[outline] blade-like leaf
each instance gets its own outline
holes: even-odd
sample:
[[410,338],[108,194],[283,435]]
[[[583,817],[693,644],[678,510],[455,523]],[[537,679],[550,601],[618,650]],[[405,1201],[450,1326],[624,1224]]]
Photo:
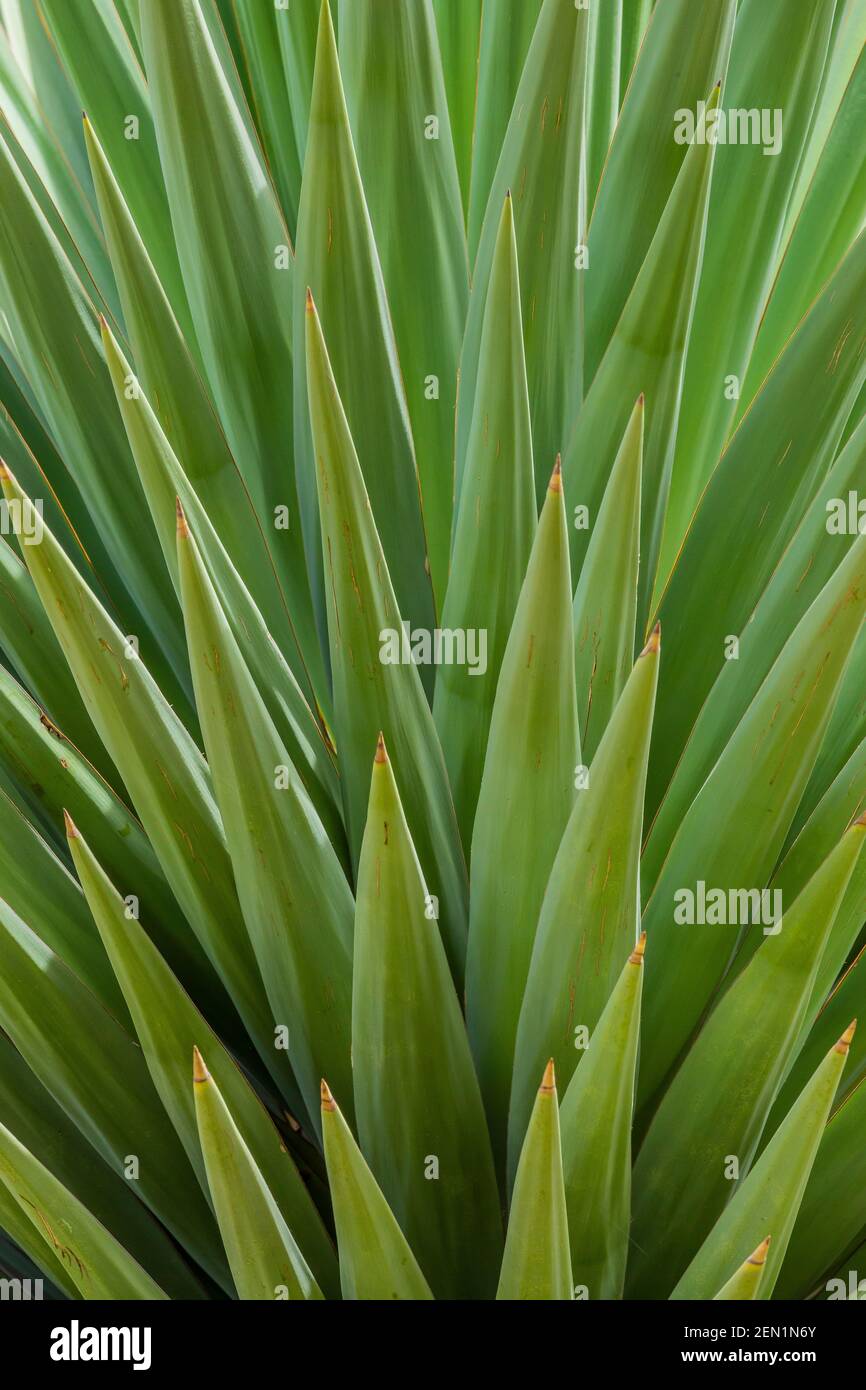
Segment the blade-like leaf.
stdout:
[[571,586],[560,474],[557,464],[548,493],[504,657],[494,707],[472,843],[472,884],[466,982],[467,1028],[488,1117],[497,1168],[503,1171],[516,1034],[538,917],[553,860],[572,807],[580,757],[574,687],[570,614]]
[[[376,0],[343,0],[340,9],[340,59],[357,155],[388,296],[414,440],[436,610],[441,611],[448,578],[454,484],[453,453],[458,364],[469,290],[467,252],[460,192],[433,11],[428,0],[416,4],[384,6]],[[457,7],[461,16],[473,8],[469,0]],[[331,343],[330,318],[321,308]]]
[[612,469],[592,532],[574,598],[573,611],[576,681],[581,743],[585,760],[590,763],[627,680],[634,658],[639,560],[644,411],[644,395],[637,400]]
[[815,759],[850,651],[866,612],[866,537],[860,536],[796,628],[683,819],[646,906],[643,921],[652,940],[657,966],[645,1002],[639,1103],[649,1103],[706,1008],[739,942],[739,910],[719,912],[709,898],[705,923],[697,920],[699,894],[717,892],[726,905],[729,891],[765,889]]
[[464,847],[469,848],[499,670],[521,589],[537,524],[532,447],[512,198],[505,199],[487,293],[473,418],[456,520],[450,579],[441,618],[443,630],[484,633],[484,663],[443,665],[437,673],[433,710],[443,749]]
[[72,857],[90,907],[133,1018],[136,1034],[157,1092],[206,1194],[208,1189],[196,1125],[194,1102],[189,1083],[189,1056],[197,1038],[205,1051],[242,1139],[317,1280],[330,1295],[335,1294],[337,1285],[334,1251],[304,1183],[265,1110],[226,1049],[179,984],[142,927],[127,918],[123,902],[82,836],[69,820],[67,829]]
[[400,1300],[429,1301],[432,1297],[429,1287],[387,1203],[326,1083],[322,1081],[322,1133],[340,1257],[340,1270],[343,1299],[351,1300],[386,1301]]
[[736,1154],[741,1178],[748,1172],[770,1108],[806,1018],[812,990],[838,908],[863,845],[866,825],[854,825],[794,902],[765,937],[748,966],[725,993],[696,1038],[655,1113],[635,1164],[635,1198],[632,1229],[635,1246],[631,1272],[633,1292],[647,1297],[673,1287],[698,1243],[706,1236],[731,1195],[725,1165]]
[[319,1079],[328,1070],[349,1090],[351,1082],[350,1054],[352,895],[341,866],[246,667],[182,511],[178,514],[178,563],[191,668],[207,753],[243,915],[277,1028],[286,1029],[286,1049],[312,1121],[318,1120]]
[[580,1058],[577,1046],[584,1032],[592,1033],[621,973],[623,957],[633,948],[638,934],[639,900],[639,858],[646,765],[659,664],[660,633],[656,631],[635,665],[587,775],[578,768],[578,795],[555,859],[542,906],[518,1027],[509,1126],[509,1171],[513,1173],[531,1107],[539,1058],[553,1055],[561,1084],[567,1086]]
[[196,1117],[210,1192],[237,1291],[242,1300],[288,1299],[304,1301],[323,1297],[258,1168],[197,1048],[194,1049],[193,1084]]
[[[433,626],[433,601],[411,425],[383,277],[350,130],[329,7],[322,1],[310,122],[298,221],[297,264],[294,279],[294,374],[295,463],[307,554],[322,631],[330,577],[322,556],[317,489],[319,448],[310,421],[313,388],[305,355],[305,295],[311,290],[326,330],[333,371],[349,423],[402,616],[425,629]],[[357,352],[358,325],[363,325],[364,352]]]
[[559,1112],[553,1062],[547,1066],[534,1106],[518,1166],[510,1212],[505,1247],[496,1300],[520,1301],[524,1300],[571,1301],[571,1264],[560,1136]]
[[288,235],[237,81],[232,83],[222,64],[199,0],[154,0],[142,8],[142,44],[178,251],[207,378],[233,454],[243,462],[244,476],[285,588],[298,641],[317,688],[324,685],[311,608],[295,484],[288,462],[293,444],[292,395],[286,384],[291,360],[291,303],[293,263]]
[[[381,730],[389,737],[411,830],[453,971],[461,975],[465,951],[468,888],[462,851],[440,745],[414,660],[402,663],[406,637],[351,435],[331,369],[318,317],[310,297],[307,310],[307,367],[322,524],[322,546],[327,568],[328,625],[334,693],[335,725],[340,754],[345,817],[352,858],[357,863],[365,823],[369,788],[369,751]],[[433,634],[426,633],[429,660]]]
[[853,1024],[825,1057],[761,1158],[732,1196],[731,1200],[670,1296],[677,1300],[709,1299],[731,1277],[740,1264],[742,1249],[758,1243],[757,1229],[770,1232],[772,1239],[758,1296],[765,1301],[771,1298],[831,1107],[853,1032]]
[[631,1196],[631,1129],[640,1016],[645,936],[629,956],[598,1023],[591,1032],[587,1049],[566,1091],[561,1108],[563,1166],[575,1296],[593,1299],[621,1299],[628,1251]]
[[91,1213],[0,1123],[0,1179],[35,1228],[44,1239],[83,1298],[101,1300],[163,1300],[167,1295]]
[[554,0],[544,0],[528,54],[491,187],[480,236],[461,358],[457,421],[457,494],[460,498],[475,406],[485,303],[505,195],[510,188],[513,199],[536,473],[536,493],[540,502],[549,476],[550,461],[561,451],[582,391],[582,350],[581,346],[582,272],[576,268],[579,246],[585,236],[584,97],[589,16],[586,9]]
[[427,886],[411,840],[391,767],[381,737],[374,762],[368,816],[358,873],[354,971],[352,1051],[355,1100],[360,1146],[435,1295],[442,1297],[491,1297],[502,1248],[499,1202],[487,1127],[460,1009],[442,944],[428,908]]

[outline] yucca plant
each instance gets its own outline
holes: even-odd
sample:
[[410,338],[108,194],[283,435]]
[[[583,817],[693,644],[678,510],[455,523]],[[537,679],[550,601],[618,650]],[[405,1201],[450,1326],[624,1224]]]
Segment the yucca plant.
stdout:
[[3,536],[0,549],[0,1261],[7,1276],[36,1266],[55,1294],[73,1299],[766,1299],[833,1295],[866,1249],[866,1041],[852,1024],[865,1000],[866,608],[866,271],[866,4],[853,0],[323,0],[37,0],[0,0]]

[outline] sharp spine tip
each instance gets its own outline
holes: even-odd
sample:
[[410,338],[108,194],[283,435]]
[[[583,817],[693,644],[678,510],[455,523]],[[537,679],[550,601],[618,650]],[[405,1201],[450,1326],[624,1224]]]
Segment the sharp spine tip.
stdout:
[[661,631],[661,625],[659,620],[655,625],[644,648],[641,653],[642,656],[652,653],[658,653],[660,649]]
[[194,1083],[201,1084],[210,1080],[210,1074],[199,1050],[195,1044],[193,1050],[193,1077]]
[[383,734],[380,730],[378,735],[374,763],[380,765],[388,763],[388,757]]
[[561,454],[557,453],[550,480],[548,490],[553,493],[558,493],[562,492],[562,473]]
[[314,302],[311,288],[307,285],[305,299],[306,307],[306,311],[311,314],[314,310]]
[[756,1266],[764,1266],[771,1241],[771,1238],[768,1234],[754,1251],[748,1259],[747,1263]]
[[857,1027],[856,1017],[848,1026],[838,1041],[835,1046],[835,1050],[843,1055],[847,1055]]
[[546,1065],[540,1088],[540,1093],[547,1094],[552,1094],[555,1090],[555,1072],[554,1059],[550,1058]]
[[65,806],[63,811],[65,830],[68,839],[76,838],[80,838],[80,834]]
[[645,955],[646,939],[647,936],[646,931],[642,931],[634,949],[628,958],[630,964],[642,964]]
[[323,1077],[320,1084],[321,1106],[323,1111],[333,1112],[337,1108],[336,1103],[326,1081]]
[[176,495],[176,505],[177,535],[182,538],[186,538],[190,535],[189,527],[181,500]]

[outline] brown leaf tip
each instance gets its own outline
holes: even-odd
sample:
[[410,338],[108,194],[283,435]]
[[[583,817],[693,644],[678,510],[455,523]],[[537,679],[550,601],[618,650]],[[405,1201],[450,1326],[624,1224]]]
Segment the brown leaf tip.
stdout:
[[314,310],[314,302],[311,290],[309,286],[306,289],[305,301],[306,307],[306,312],[311,314]]
[[0,459],[0,480],[11,480],[13,475],[5,461],[6,460]]
[[380,731],[378,735],[374,763],[378,765],[387,764],[388,758],[383,733]]
[[653,629],[645,646],[640,655],[643,656],[651,654],[656,654],[660,651],[661,629],[661,625],[659,620]]
[[848,1026],[838,1041],[835,1045],[835,1051],[843,1055],[847,1055],[856,1030],[857,1021],[855,1018]]
[[561,493],[563,489],[562,480],[562,476],[561,455],[557,453],[548,489],[552,494]]
[[768,1235],[759,1245],[748,1259],[747,1263],[755,1266],[762,1267],[765,1263],[768,1251],[772,1238]]
[[183,506],[179,497],[176,498],[177,536],[186,539],[190,534],[188,525]]
[[201,1084],[210,1080],[210,1074],[205,1064],[198,1048],[194,1044],[193,1051],[193,1078],[194,1084]]
[[866,808],[862,813],[853,820],[853,825],[866,827]]
[[65,830],[68,839],[80,838],[79,832],[67,810],[64,807],[63,811]]
[[337,1109],[336,1103],[326,1081],[322,1079],[320,1084],[321,1102],[322,1111],[333,1112]]
[[555,1090],[555,1071],[553,1058],[550,1058],[546,1065],[540,1089],[540,1094],[552,1094]]
[[643,930],[634,949],[628,958],[628,962],[632,964],[642,964],[644,959],[646,942],[646,932]]

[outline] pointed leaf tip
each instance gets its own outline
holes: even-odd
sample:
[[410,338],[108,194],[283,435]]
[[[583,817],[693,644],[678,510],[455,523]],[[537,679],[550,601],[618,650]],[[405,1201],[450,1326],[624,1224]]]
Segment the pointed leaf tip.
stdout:
[[0,459],[0,480],[12,480],[13,476],[11,471],[4,459]]
[[378,735],[375,755],[374,760],[374,764],[382,765],[388,763],[388,758],[383,733],[380,731]]
[[307,314],[313,314],[315,307],[311,288],[307,285],[305,299]]
[[210,1075],[199,1050],[195,1044],[193,1050],[193,1078],[194,1084],[200,1084],[206,1082],[210,1079]]
[[856,1030],[857,1021],[855,1018],[848,1026],[838,1041],[835,1046],[835,1050],[843,1055],[847,1055]]
[[545,1094],[550,1094],[554,1093],[556,1088],[555,1075],[554,1059],[550,1058],[546,1065],[540,1088],[540,1093]]
[[642,964],[645,954],[646,938],[647,934],[644,930],[640,936],[638,941],[628,959],[630,964]]
[[660,652],[661,628],[660,620],[658,621],[653,629],[647,642],[640,655],[643,656],[654,653]]
[[63,808],[65,831],[68,839],[76,838],[80,838],[80,834],[66,808]]
[[326,1081],[322,1078],[320,1087],[321,1093],[321,1105],[323,1111],[332,1112],[336,1110],[336,1103]]
[[549,484],[548,490],[553,493],[562,493],[562,478],[561,455],[557,454]]
[[190,535],[189,527],[180,498],[176,496],[176,505],[177,535],[182,538],[186,538]]
[[764,1266],[771,1241],[771,1236],[767,1235],[748,1259],[747,1263],[757,1266]]

